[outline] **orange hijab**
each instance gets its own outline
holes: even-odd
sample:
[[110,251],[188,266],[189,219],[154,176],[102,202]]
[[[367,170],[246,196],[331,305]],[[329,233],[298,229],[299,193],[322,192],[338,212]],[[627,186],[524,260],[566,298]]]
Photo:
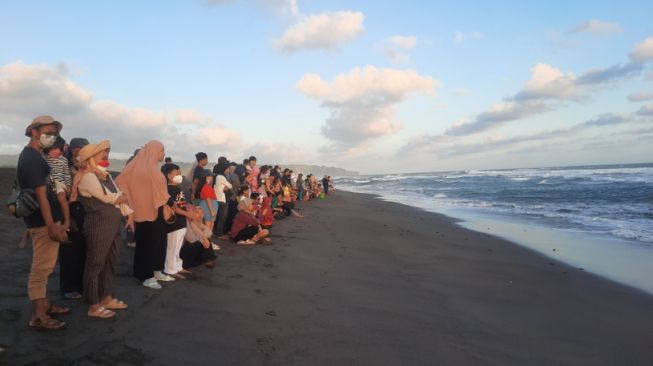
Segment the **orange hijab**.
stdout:
[[159,169],[159,155],[164,149],[163,143],[153,140],[145,145],[128,165],[123,170],[121,174],[116,178],[116,182],[121,190],[127,193],[129,201],[129,205],[134,211],[134,221],[138,222],[151,221],[155,221],[158,215],[158,209],[168,201],[169,197],[167,189],[166,179]]

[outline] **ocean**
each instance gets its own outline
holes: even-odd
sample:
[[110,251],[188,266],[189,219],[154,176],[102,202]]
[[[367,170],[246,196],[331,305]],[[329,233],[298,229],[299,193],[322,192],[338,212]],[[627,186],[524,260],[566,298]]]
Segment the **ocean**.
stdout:
[[653,293],[653,196],[653,163],[640,164],[610,165],[490,170],[480,170],[358,176],[334,178],[335,188],[356,192],[377,194],[383,199],[445,214],[462,220],[463,226],[506,238],[572,265],[584,267],[589,271],[622,283]]
[[516,218],[545,226],[617,237],[653,245],[653,164],[641,164],[588,166],[496,170],[481,170],[403,174],[358,176],[354,178],[339,178],[334,181],[337,187],[351,191],[378,194],[390,200],[423,208],[450,212],[452,208],[461,209],[508,219]]

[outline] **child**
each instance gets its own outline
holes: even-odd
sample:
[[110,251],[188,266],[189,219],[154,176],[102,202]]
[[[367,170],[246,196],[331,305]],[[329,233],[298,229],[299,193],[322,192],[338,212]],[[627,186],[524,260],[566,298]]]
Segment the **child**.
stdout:
[[194,215],[192,219],[187,220],[187,228],[185,238],[185,243],[182,248],[180,255],[183,260],[184,269],[204,264],[209,268],[215,267],[216,257],[214,251],[218,245],[211,243],[210,239],[213,233],[203,223],[203,210],[199,207],[195,207],[188,210]]
[[204,221],[207,227],[212,231],[217,213],[218,207],[217,196],[213,187],[213,177],[210,172],[208,172],[203,185],[199,187],[200,195],[200,206],[204,212]]
[[166,224],[167,228],[167,247],[164,273],[176,279],[186,279],[186,275],[191,273],[183,268],[183,261],[180,257],[180,253],[184,240],[187,228],[187,217],[191,218],[194,216],[186,210],[186,199],[184,193],[179,187],[183,178],[179,166],[169,163],[162,166],[162,172],[166,178],[171,207],[176,215],[176,221],[170,224]]
[[250,188],[246,185],[244,185],[240,187],[238,191],[237,201],[239,202],[244,198],[250,198]]
[[[52,189],[55,193],[64,216],[64,220],[63,224],[67,232],[70,226],[70,213],[67,195],[71,188],[71,181],[70,172],[67,159],[63,157],[63,150],[66,143],[64,139],[59,136],[56,140],[52,147],[43,150],[46,156],[46,160],[51,169],[49,179]],[[67,240],[63,242],[68,242]]]

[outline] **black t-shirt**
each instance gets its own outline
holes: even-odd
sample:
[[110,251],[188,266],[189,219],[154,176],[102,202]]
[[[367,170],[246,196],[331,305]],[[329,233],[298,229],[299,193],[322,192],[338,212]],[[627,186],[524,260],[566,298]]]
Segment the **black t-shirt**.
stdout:
[[[47,197],[51,208],[52,217],[54,222],[62,222],[64,218],[60,206],[53,189],[53,183],[49,176],[50,172],[50,168],[41,153],[27,145],[22,151],[19,157],[17,168],[17,175],[19,184],[21,188],[35,190],[39,187],[46,186]],[[40,210],[38,210],[23,219],[27,228],[31,228],[42,227],[46,225]]]
[[198,165],[198,166],[195,167],[193,174],[193,181],[198,180],[198,183],[196,189],[195,195],[194,199],[199,199],[199,189],[204,183],[206,179],[206,175],[207,175],[205,170],[204,167]]
[[[186,210],[186,200],[184,192],[177,186],[171,185],[167,186],[170,197],[168,205],[172,206],[174,202],[182,209]],[[167,231],[168,233],[182,229],[186,227],[187,221],[186,223],[187,217],[177,214],[175,222],[171,224],[167,224]]]

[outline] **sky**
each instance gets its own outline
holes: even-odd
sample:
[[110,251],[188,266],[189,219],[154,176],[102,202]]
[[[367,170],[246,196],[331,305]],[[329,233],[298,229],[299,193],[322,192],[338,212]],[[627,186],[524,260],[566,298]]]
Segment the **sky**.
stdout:
[[206,151],[213,162],[221,155],[237,161],[254,154],[263,163],[334,165],[366,174],[652,162],[653,158],[653,1],[532,2],[516,1],[350,1],[256,0],[40,1],[0,1],[0,154],[17,154],[27,142],[23,130],[37,115],[50,114],[63,123],[63,138],[86,137],[92,142],[110,139],[114,157],[125,157],[151,139],[161,140],[175,161],[193,161],[195,152]]

